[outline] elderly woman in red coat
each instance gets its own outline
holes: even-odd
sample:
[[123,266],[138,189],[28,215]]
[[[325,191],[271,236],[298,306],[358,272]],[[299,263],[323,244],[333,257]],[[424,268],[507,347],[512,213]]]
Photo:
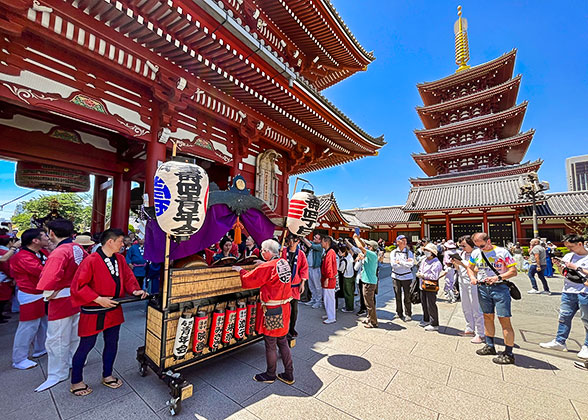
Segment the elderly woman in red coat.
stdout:
[[[263,242],[261,246],[261,256],[266,261],[250,272],[238,266],[233,266],[234,270],[240,273],[243,288],[260,288],[260,301],[257,313],[263,315],[260,331],[264,336],[266,355],[267,368],[266,372],[255,375],[253,380],[266,383],[273,383],[276,378],[289,385],[294,383],[292,358],[286,335],[289,329],[290,311],[290,302],[292,298],[291,281],[291,271],[288,262],[284,259],[279,257],[279,244],[274,240],[269,239]],[[277,359],[276,345],[279,349],[286,372],[276,375]]]

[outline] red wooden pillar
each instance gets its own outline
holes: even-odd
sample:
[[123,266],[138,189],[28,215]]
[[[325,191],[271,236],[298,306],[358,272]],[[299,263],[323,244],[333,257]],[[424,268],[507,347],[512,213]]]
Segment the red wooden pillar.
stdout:
[[[281,198],[282,206],[282,210],[281,214],[287,216],[289,201],[289,176],[285,171],[283,168],[282,183]],[[280,201],[279,199],[278,202]]]
[[112,206],[111,222],[110,224],[111,228],[121,228],[125,233],[128,231],[130,204],[130,190],[131,182],[123,176],[125,175],[121,173],[114,176]]
[[420,232],[420,236],[422,240],[425,236],[425,231],[426,219],[422,218],[421,221]]
[[521,226],[520,214],[518,210],[517,212],[516,210],[514,220],[515,218],[516,236],[516,241],[520,241],[519,242],[523,239],[522,224]]
[[91,230],[92,234],[104,231],[107,196],[107,188],[102,189],[102,185],[109,179],[106,176],[96,175],[94,177],[93,203],[92,210],[92,215]]
[[487,233],[489,236],[489,227],[488,223],[487,210],[483,210],[483,232]]
[[159,120],[159,108],[154,101],[154,112],[152,120],[151,135],[151,141],[147,144],[144,192],[149,195],[149,205],[154,206],[153,196],[154,192],[154,177],[160,162],[166,162],[166,154],[167,150],[166,145],[158,141],[160,127]]
[[446,233],[446,240],[450,240],[451,238],[451,223],[449,213],[445,213],[445,217]]

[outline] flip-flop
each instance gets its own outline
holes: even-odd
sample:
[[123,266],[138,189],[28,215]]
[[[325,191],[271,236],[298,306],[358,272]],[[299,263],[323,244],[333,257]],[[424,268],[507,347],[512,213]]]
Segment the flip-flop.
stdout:
[[366,328],[378,328],[378,327],[370,323],[367,323],[363,326]]
[[[92,393],[93,391],[86,383],[85,387],[76,389],[71,389],[70,387],[70,392],[76,396],[81,397],[86,396]],[[90,391],[86,394],[79,393],[85,391]]]
[[103,385],[112,389],[116,389],[120,388],[123,384],[121,380],[117,378],[113,378],[115,379],[110,381],[104,381],[106,380],[102,379],[102,383]]

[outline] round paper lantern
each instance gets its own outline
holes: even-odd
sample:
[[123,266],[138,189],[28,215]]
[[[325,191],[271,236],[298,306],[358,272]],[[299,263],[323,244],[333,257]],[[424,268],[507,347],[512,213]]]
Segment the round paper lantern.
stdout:
[[156,218],[159,226],[164,232],[177,237],[189,237],[198,231],[203,225],[206,213],[209,191],[209,181],[207,173],[200,166],[185,160],[174,160],[163,163],[158,169],[154,179],[154,201]]
[[296,193],[290,200],[286,225],[287,229],[294,234],[300,236],[306,236],[310,234],[316,226],[319,210],[320,201],[311,190],[303,189]]
[[15,176],[15,181],[16,185],[27,188],[52,191],[65,192],[87,192],[90,188],[90,178],[88,173],[81,171],[72,169],[37,163],[18,161]]

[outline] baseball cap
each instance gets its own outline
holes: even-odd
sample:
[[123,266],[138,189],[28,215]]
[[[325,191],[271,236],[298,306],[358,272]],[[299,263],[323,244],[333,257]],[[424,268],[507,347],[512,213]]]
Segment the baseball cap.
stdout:
[[396,241],[404,239],[406,239],[406,236],[404,235],[399,235],[396,237]]

